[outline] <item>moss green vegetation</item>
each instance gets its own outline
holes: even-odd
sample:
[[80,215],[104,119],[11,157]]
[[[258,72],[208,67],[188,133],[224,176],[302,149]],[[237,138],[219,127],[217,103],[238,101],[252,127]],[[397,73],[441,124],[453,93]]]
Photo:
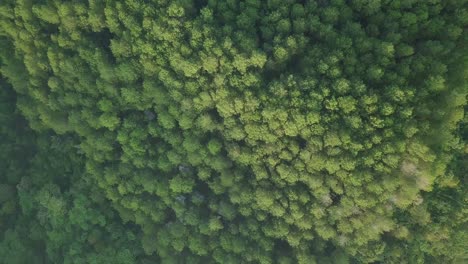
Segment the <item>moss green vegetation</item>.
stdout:
[[1,0],[0,11],[0,263],[116,263],[235,263],[323,263],[466,263],[468,259],[467,120],[465,116],[468,88],[468,0],[314,0],[127,0],[117,1]]

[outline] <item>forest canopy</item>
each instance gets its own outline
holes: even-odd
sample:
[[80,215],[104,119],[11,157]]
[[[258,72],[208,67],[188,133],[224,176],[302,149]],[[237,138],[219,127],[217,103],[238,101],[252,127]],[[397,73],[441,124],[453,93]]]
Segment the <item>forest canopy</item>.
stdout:
[[468,0],[315,0],[129,0],[115,1],[93,0],[1,0],[0,13],[0,263],[39,263],[143,264],[156,263],[276,263],[283,264],[408,263],[468,263],[468,120],[466,116],[468,87]]

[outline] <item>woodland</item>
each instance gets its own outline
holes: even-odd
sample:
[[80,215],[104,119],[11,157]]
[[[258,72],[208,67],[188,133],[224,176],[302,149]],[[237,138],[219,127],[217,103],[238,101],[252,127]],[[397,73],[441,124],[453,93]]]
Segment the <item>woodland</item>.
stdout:
[[0,0],[0,264],[134,264],[204,264],[215,263],[340,264],[379,263],[409,264],[468,263],[468,106],[468,0],[69,0]]

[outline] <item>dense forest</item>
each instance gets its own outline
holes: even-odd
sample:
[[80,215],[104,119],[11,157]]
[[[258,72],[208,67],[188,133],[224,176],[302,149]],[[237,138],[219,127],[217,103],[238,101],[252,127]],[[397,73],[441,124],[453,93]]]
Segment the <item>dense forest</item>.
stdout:
[[468,263],[468,106],[468,0],[58,0],[0,0],[0,264],[86,263],[95,264],[275,263],[281,264],[424,263]]

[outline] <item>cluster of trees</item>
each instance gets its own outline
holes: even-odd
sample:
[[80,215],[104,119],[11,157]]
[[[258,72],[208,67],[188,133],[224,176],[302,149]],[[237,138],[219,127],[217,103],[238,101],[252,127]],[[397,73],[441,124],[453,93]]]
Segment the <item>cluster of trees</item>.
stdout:
[[393,1],[195,0],[110,1],[4,0],[0,4],[0,72],[3,77],[0,93],[0,138],[2,145],[0,152],[0,260],[15,263],[115,263],[442,263],[467,260],[468,191],[466,182],[468,121],[463,117],[466,108],[468,56],[468,4],[467,0]]

